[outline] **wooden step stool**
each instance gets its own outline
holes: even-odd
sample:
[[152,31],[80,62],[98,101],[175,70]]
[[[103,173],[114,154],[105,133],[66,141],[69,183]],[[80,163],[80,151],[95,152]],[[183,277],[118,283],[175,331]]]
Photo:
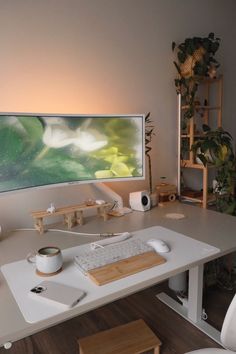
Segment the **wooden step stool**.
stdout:
[[104,331],[98,333],[78,340],[80,350],[80,354],[137,354],[145,352],[153,349],[155,354],[159,354],[160,352],[161,341],[159,339],[146,324],[141,318],[140,320],[134,321],[127,324],[123,325]]

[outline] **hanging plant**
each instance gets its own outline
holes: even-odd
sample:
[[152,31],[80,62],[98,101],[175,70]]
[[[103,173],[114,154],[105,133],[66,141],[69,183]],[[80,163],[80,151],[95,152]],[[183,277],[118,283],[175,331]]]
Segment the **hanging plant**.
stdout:
[[210,33],[208,36],[203,38],[199,37],[188,38],[177,46],[175,42],[172,43],[172,50],[176,51],[178,61],[173,61],[178,73],[178,78],[175,79],[176,92],[181,95],[183,104],[186,105],[186,109],[184,113],[184,120],[189,119],[194,115],[195,97],[199,83],[202,78],[207,77],[214,78],[216,75],[216,71],[220,65],[214,56],[219,47],[220,39],[215,37],[214,33]]

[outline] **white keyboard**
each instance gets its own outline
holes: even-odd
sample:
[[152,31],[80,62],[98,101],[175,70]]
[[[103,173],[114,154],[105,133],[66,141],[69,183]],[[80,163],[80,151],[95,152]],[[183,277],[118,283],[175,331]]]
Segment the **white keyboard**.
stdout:
[[129,240],[105,246],[105,247],[92,250],[86,252],[82,255],[76,256],[74,258],[75,265],[85,274],[90,270],[94,269],[125,259],[141,254],[148,252],[153,251],[153,248],[146,243],[137,238]]

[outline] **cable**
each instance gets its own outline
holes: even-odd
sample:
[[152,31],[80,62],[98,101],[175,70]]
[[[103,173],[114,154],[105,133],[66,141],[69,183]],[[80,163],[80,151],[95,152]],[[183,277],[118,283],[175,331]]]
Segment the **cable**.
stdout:
[[90,235],[95,236],[101,236],[101,234],[99,233],[82,233],[74,231],[63,230],[50,228],[48,229],[47,230],[47,231],[54,232],[64,232],[70,234],[81,235],[92,236]]
[[113,205],[110,207],[110,211],[114,210],[114,209],[118,208],[118,201],[114,201]]
[[[110,232],[102,233],[83,233],[72,231],[57,229],[53,229],[53,228],[51,229],[47,229],[47,231],[54,232],[58,232],[72,234],[78,235],[91,236],[105,237],[109,237],[118,236],[123,234],[123,232],[121,233],[114,233]],[[11,232],[22,231],[37,231],[33,228],[17,228],[19,229],[15,229],[11,230]]]

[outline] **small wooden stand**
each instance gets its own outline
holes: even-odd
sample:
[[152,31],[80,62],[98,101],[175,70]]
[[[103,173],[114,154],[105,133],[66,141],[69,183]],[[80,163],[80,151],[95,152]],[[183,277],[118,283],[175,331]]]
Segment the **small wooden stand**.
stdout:
[[145,352],[154,349],[154,354],[159,354],[160,352],[161,341],[152,331],[141,318],[140,320],[134,321],[127,324],[116,327],[78,340],[80,350],[80,354],[125,354],[136,354]]
[[82,225],[84,222],[84,217],[83,212],[87,210],[96,209],[97,211],[97,215],[103,217],[105,222],[108,218],[108,210],[111,206],[109,203],[97,204],[87,206],[86,204],[81,204],[59,208],[58,208],[52,213],[45,211],[36,211],[30,212],[34,220],[34,224],[35,228],[40,234],[44,234],[44,218],[48,217],[63,216],[64,222],[68,229],[70,229],[77,224]]

